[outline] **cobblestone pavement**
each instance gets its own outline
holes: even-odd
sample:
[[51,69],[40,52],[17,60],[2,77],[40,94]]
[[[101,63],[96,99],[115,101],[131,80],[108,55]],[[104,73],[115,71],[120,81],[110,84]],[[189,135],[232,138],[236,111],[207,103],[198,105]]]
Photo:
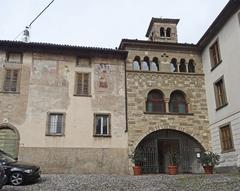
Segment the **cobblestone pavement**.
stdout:
[[103,175],[62,175],[42,175],[41,180],[36,183],[27,185],[20,186],[16,187],[8,185],[3,187],[2,191],[79,191],[77,190],[86,191],[126,191],[169,191],[221,191],[240,191],[240,174],[222,175],[178,175],[174,176],[162,175],[153,175],[131,176]]

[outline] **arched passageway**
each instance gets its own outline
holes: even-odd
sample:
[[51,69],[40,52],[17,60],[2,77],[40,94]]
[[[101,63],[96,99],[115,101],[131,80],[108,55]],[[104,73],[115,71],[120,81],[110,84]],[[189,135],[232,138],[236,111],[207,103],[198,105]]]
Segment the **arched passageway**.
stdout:
[[202,172],[202,168],[200,164],[197,159],[197,154],[202,152],[205,150],[200,143],[195,139],[189,135],[180,131],[173,130],[167,129],[159,130],[152,133],[146,136],[138,145],[136,149],[142,152],[144,159],[145,160],[141,163],[143,174],[162,173],[167,173],[167,167],[169,163],[169,151],[176,153],[178,160],[178,173],[198,173]]

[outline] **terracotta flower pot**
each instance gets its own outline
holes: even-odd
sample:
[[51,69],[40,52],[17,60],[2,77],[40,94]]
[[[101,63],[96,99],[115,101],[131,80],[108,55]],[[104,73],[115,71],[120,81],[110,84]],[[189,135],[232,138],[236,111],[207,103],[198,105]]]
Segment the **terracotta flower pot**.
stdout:
[[211,166],[203,166],[205,173],[206,174],[213,174],[213,168],[215,167]]
[[134,175],[141,175],[142,174],[141,170],[141,166],[136,165],[132,167],[134,168],[133,169]]
[[168,168],[168,174],[171,175],[176,175],[177,173],[177,166],[175,166],[169,165]]

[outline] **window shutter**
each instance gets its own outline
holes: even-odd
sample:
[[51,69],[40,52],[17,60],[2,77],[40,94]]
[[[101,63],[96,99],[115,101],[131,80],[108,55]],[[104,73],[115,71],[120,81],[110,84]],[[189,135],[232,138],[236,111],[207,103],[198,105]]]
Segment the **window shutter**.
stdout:
[[5,78],[3,87],[4,91],[9,92],[16,92],[17,90],[17,86],[18,74],[18,70],[6,70]]
[[78,95],[89,95],[89,76],[91,76],[87,73],[77,73],[76,76],[76,88],[75,93]]
[[84,74],[84,78],[83,82],[84,80],[83,85],[84,83],[83,90],[83,94],[87,95],[88,93],[88,91],[89,87],[88,89],[89,85],[89,74]]
[[82,74],[78,73],[77,76],[77,94],[80,94],[78,95],[82,94],[82,89],[83,85],[82,80],[83,77]]

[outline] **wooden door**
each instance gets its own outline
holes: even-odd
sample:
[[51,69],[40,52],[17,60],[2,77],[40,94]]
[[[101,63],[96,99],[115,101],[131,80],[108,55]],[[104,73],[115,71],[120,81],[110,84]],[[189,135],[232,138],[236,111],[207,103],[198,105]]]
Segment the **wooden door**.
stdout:
[[17,137],[14,131],[8,128],[2,128],[4,129],[0,129],[0,149],[5,152],[12,156],[14,158],[18,157],[17,156],[18,144]]

